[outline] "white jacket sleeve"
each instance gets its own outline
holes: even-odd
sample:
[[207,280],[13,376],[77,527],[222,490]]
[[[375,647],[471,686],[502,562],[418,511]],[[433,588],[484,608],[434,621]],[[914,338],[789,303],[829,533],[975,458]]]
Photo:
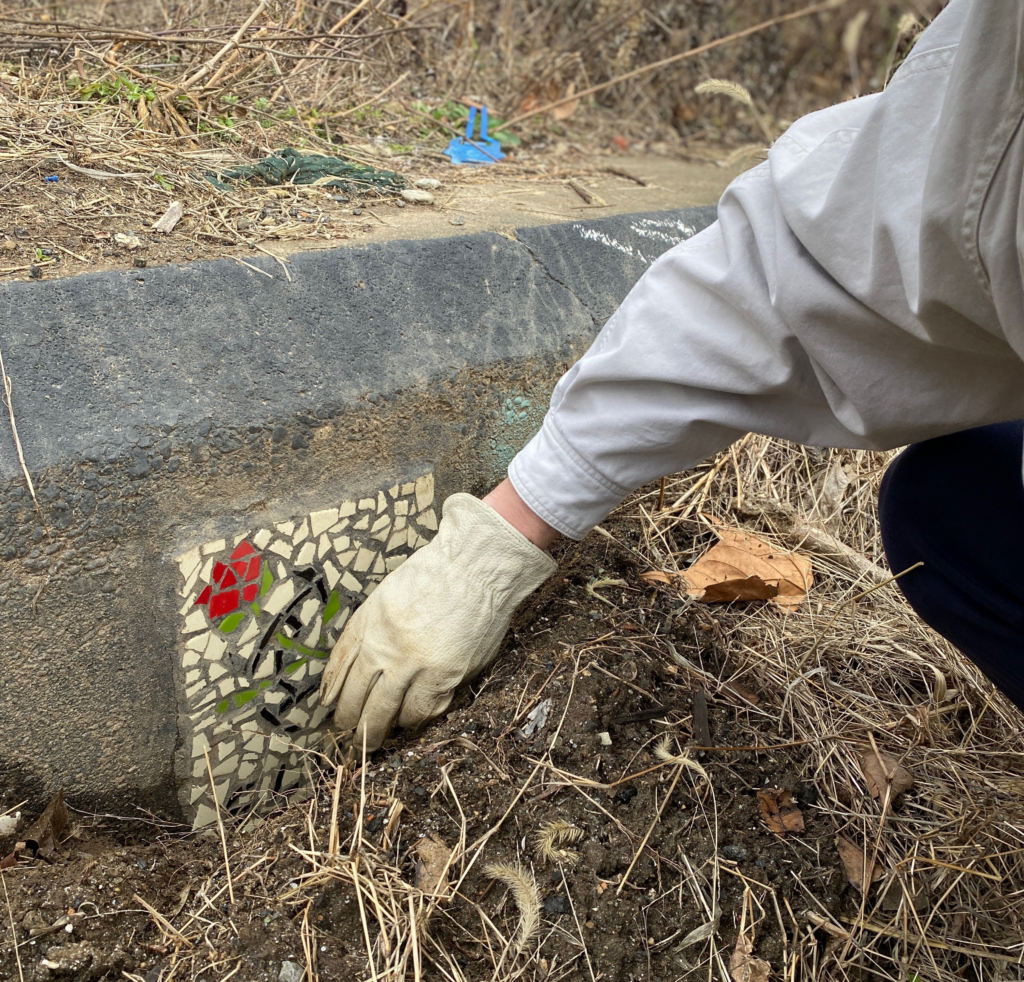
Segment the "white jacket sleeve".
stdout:
[[954,0],[927,30],[885,91],[816,113],[797,122],[771,149],[768,161],[732,182],[719,203],[718,222],[655,261],[600,333],[589,351],[558,383],[542,429],[512,463],[508,475],[519,494],[539,516],[569,537],[581,538],[636,486],[692,466],[751,430],[812,445],[884,449],[1024,414],[1024,310],[1018,232],[1024,153],[1024,66],[1017,63],[1024,32],[1024,5],[997,0]]

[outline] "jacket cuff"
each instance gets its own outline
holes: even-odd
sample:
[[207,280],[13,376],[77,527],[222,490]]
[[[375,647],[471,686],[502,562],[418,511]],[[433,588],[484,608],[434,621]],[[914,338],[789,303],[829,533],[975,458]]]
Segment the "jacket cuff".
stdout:
[[629,494],[631,489],[623,487],[601,474],[578,453],[558,430],[549,413],[541,429],[511,463],[508,476],[518,494],[534,513],[561,533],[575,540],[580,540]]

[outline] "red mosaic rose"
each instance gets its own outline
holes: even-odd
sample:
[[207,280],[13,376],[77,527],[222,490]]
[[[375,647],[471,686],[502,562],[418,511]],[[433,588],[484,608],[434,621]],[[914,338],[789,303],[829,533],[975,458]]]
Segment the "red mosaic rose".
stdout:
[[206,587],[196,599],[195,605],[208,605],[210,619],[230,614],[238,610],[242,601],[251,602],[255,600],[260,590],[261,557],[247,540],[243,540],[233,551],[227,564],[220,562],[215,563],[212,573],[214,583]]

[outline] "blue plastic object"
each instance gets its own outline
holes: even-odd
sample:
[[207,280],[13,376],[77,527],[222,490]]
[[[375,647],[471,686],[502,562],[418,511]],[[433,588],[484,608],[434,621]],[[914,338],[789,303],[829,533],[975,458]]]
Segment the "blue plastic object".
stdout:
[[486,106],[480,108],[480,136],[474,139],[473,135],[477,113],[476,107],[471,107],[468,115],[465,138],[453,138],[444,152],[451,160],[453,164],[493,164],[505,157],[496,138],[488,137],[488,111]]
[[45,182],[50,183],[56,183],[60,180],[58,175],[51,175],[45,177]]

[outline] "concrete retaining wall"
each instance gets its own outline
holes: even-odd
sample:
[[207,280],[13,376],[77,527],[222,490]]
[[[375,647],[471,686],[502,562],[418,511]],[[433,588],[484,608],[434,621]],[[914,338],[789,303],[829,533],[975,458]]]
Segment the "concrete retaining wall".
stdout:
[[38,803],[60,786],[76,804],[112,807],[137,804],[204,820],[210,813],[207,753],[221,802],[238,811],[302,780],[301,749],[319,739],[322,721],[314,693],[324,658],[350,610],[436,528],[439,501],[455,490],[483,491],[502,476],[510,458],[540,424],[551,388],[657,254],[713,221],[713,207],[520,229],[515,240],[489,234],[302,253],[283,265],[255,252],[247,260],[266,276],[231,260],[0,286],[0,338],[24,451],[39,491],[41,517],[29,499],[6,424],[0,426],[0,669],[4,675],[0,807],[26,797]]

